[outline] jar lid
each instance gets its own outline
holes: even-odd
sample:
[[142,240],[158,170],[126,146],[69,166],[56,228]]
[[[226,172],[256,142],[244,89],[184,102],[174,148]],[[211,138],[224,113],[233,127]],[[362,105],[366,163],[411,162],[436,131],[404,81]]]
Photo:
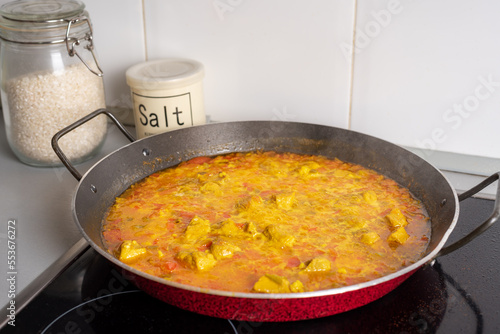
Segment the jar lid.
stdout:
[[144,62],[130,67],[126,72],[126,76],[127,84],[133,88],[149,90],[176,88],[189,85],[201,80],[204,76],[204,67],[200,62],[188,59],[171,58],[169,59],[164,59]]
[[79,20],[75,20],[71,27],[70,37],[81,38],[85,36],[89,31],[90,21],[88,17],[88,13],[84,10],[85,5],[78,0],[19,0],[0,5],[0,38],[6,41],[22,43],[33,43],[37,44],[54,43],[60,43],[65,42],[69,19],[83,18]]
[[35,1],[23,0],[19,0],[4,4],[0,8],[0,15],[8,19],[22,21],[39,22],[53,20],[57,20],[74,17],[82,13],[86,5],[77,0],[41,0]]

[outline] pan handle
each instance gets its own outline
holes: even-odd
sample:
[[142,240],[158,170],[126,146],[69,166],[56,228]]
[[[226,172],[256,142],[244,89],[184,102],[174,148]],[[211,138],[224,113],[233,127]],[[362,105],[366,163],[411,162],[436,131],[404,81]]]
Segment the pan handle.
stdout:
[[134,136],[117,120],[115,116],[105,109],[101,108],[102,109],[98,109],[64,128],[55,134],[52,139],[51,143],[53,149],[61,161],[64,165],[71,173],[75,177],[77,181],[81,180],[82,176],[71,163],[67,157],[62,151],[59,146],[58,141],[61,137],[94,118],[101,114],[104,114],[110,118],[118,128],[131,142],[135,141]]
[[[471,232],[467,235],[454,243],[448,246],[441,249],[436,256],[437,257],[442,256],[454,251],[459,248],[465,245],[481,234],[494,224],[500,217],[500,182],[498,182],[495,203],[493,211],[489,217],[484,222]],[[465,192],[458,196],[459,201],[462,201],[476,194],[483,189],[494,182],[500,179],[500,172],[497,172],[469,190]]]

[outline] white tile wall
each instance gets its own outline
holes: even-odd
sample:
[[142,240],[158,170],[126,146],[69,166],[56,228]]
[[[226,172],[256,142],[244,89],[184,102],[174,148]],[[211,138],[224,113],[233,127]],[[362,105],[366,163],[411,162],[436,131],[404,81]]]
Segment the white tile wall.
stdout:
[[403,0],[358,1],[356,32],[357,47],[355,51],[352,110],[352,129],[372,134],[403,145],[474,155],[500,158],[500,145],[497,145],[500,121],[500,46],[498,42],[500,2],[484,0],[471,2],[464,0],[419,1]]
[[316,0],[312,1],[300,1],[278,0],[273,1],[213,0],[208,1],[190,0],[147,0],[145,4],[148,55],[150,59],[175,56],[193,58],[202,62],[206,68],[205,89],[206,111],[215,120],[275,119],[290,120],[342,126],[347,126],[348,116],[350,63],[344,59],[336,44],[344,40],[352,40],[352,27],[354,15],[353,2]]
[[[349,0],[275,1],[255,0],[84,0],[94,24],[95,42],[105,74],[105,83],[108,106],[130,108],[129,90],[125,82],[125,71],[131,65],[144,60],[166,57],[185,57],[200,60],[206,66],[205,89],[206,112],[215,120],[276,119],[318,123],[349,128],[389,140],[398,144],[487,157],[500,158],[500,145],[495,145],[500,119],[500,45],[498,41],[500,2],[485,0],[472,1],[464,0]],[[353,35],[356,41],[353,63],[351,56]]]
[[94,42],[104,74],[106,101],[109,106],[117,107],[132,108],[129,89],[125,79],[125,70],[136,63],[144,61],[146,53],[142,0],[89,0],[84,2],[93,24]]

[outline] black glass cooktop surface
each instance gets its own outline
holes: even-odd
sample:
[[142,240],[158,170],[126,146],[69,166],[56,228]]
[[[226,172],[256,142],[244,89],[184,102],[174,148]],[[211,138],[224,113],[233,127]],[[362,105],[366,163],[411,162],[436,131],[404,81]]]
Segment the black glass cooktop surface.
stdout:
[[[141,291],[123,277],[103,258],[90,248],[63,272],[20,312],[16,316],[15,328],[6,324],[0,333],[45,333],[49,334],[64,333],[236,333],[240,334],[279,333],[500,333],[500,224],[496,224],[468,245],[450,254],[438,258],[433,265],[428,265],[420,269],[395,290],[378,300],[355,310],[324,318],[284,323],[260,323],[228,320],[209,317],[182,310],[157,300]],[[493,208],[493,200],[469,199],[461,203],[460,217],[450,241],[456,240],[475,227],[487,217]]]

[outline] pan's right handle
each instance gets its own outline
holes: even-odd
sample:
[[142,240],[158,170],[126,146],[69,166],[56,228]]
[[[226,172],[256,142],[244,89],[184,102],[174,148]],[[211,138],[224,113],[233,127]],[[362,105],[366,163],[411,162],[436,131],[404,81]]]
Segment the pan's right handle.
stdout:
[[[471,232],[464,237],[452,244],[446,247],[442,248],[436,257],[442,256],[454,251],[459,248],[467,244],[475,238],[481,234],[494,224],[500,217],[500,182],[498,182],[495,202],[493,211],[489,217],[484,222]],[[474,187],[458,196],[460,202],[476,194],[494,182],[500,179],[500,172],[497,172],[486,179]]]
[[62,151],[59,146],[58,142],[61,137],[94,118],[101,114],[104,114],[110,118],[119,129],[131,142],[135,141],[134,137],[121,123],[114,115],[105,109],[98,109],[77,121],[69,125],[58,132],[53,136],[51,144],[53,149],[61,161],[64,165],[79,182],[81,180],[82,176],[71,163],[64,153]]

